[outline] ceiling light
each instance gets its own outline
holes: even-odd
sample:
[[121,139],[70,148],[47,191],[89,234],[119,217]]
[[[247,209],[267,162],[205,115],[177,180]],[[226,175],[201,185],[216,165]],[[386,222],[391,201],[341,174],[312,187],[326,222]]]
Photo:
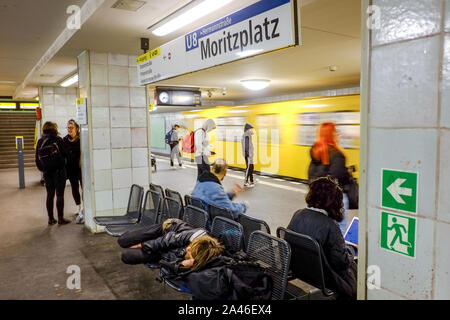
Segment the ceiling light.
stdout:
[[137,12],[146,2],[145,1],[133,0],[119,0],[113,4],[111,8],[119,9],[124,10]]
[[234,0],[205,0],[201,2],[196,1],[192,2],[196,4],[196,5],[176,17],[171,19],[159,27],[158,27],[151,32],[157,36],[165,36],[201,18],[233,1]]
[[264,89],[268,87],[270,83],[270,80],[256,79],[253,79],[249,80],[241,80],[241,84],[247,89],[256,91]]
[[78,82],[78,75],[77,73],[64,80],[59,86],[66,87],[70,86]]
[[263,49],[255,49],[253,50],[247,50],[240,52],[239,52],[235,54],[242,58],[253,55],[255,55],[264,51]]

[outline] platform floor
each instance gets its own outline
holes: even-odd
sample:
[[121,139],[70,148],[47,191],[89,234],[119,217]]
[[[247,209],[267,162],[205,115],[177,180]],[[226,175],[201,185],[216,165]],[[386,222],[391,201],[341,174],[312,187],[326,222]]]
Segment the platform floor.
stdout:
[[[84,226],[73,223],[62,226],[47,226],[47,216],[45,206],[46,189],[39,184],[40,174],[34,167],[25,170],[26,189],[19,189],[17,169],[9,170],[0,170],[0,274],[0,299],[150,299],[154,300],[179,299],[188,299],[189,296],[178,293],[157,281],[157,271],[148,269],[144,266],[129,266],[122,263],[120,259],[121,250],[114,238],[106,234],[91,234]],[[294,212],[305,207],[304,199],[307,189],[306,185],[266,177],[254,176],[259,180],[254,188],[246,190],[237,197],[236,201],[248,200],[251,206],[246,214],[266,220],[275,236],[277,226],[287,226]],[[195,185],[197,172],[195,164],[186,164],[184,169],[171,169],[167,158],[158,157],[157,162],[158,171],[152,174],[152,182],[178,191],[183,195],[191,192]],[[66,272],[70,265],[78,265],[81,270],[81,290],[71,290],[66,287],[66,282],[69,276]],[[65,217],[73,220],[76,209],[69,185],[65,192]],[[231,189],[234,183],[243,184],[243,172],[230,170],[223,183],[226,190]],[[358,212],[351,210],[349,221]]]

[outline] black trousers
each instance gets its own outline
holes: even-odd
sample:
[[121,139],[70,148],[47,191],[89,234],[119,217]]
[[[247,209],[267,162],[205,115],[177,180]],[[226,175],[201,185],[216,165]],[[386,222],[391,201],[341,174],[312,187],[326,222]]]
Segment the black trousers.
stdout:
[[79,189],[82,188],[81,170],[79,169],[74,172],[72,172],[68,171],[68,178],[70,182],[71,185],[72,195],[77,206],[81,204],[81,198]]
[[249,158],[247,157],[245,157],[246,165],[246,169],[245,182],[249,182],[247,181],[251,180],[249,181],[253,183],[253,175],[254,167],[253,163],[250,163],[249,165]]
[[125,233],[118,239],[118,243],[121,247],[125,249],[122,254],[121,258],[124,263],[129,264],[137,264],[158,262],[161,258],[160,253],[154,253],[150,254],[141,249],[132,249],[128,247],[130,247],[152,239],[155,239],[163,235],[162,228],[162,223],[142,228],[137,230],[131,231]]
[[207,157],[205,156],[201,156],[203,157],[195,157],[195,161],[197,164],[198,170],[197,181],[198,181],[201,174],[206,171],[209,172],[210,170],[210,165]]
[[66,176],[65,169],[61,169],[54,172],[44,172],[44,179],[47,192],[46,206],[49,220],[53,220],[54,218],[53,212],[54,208],[54,198],[56,192],[56,202],[58,217],[58,219],[63,219],[64,211],[64,194],[66,182]]

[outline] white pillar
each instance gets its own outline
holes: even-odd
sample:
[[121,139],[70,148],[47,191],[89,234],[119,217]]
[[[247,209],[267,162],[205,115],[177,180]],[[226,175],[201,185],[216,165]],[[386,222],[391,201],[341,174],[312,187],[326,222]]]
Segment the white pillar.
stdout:
[[[371,0],[372,20],[372,28],[366,32],[369,36],[367,79],[362,80],[367,86],[362,92],[361,108],[368,117],[367,126],[362,127],[362,135],[368,136],[367,153],[360,156],[367,159],[367,167],[362,180],[367,181],[367,190],[362,190],[364,208],[360,208],[365,222],[361,225],[367,235],[367,246],[364,253],[367,257],[367,266],[379,266],[381,271],[381,289],[367,290],[367,299],[450,299],[450,265],[448,245],[450,241],[450,200],[448,186],[450,177],[450,2],[441,0],[412,1],[408,0]],[[396,173],[383,180],[382,169],[389,169],[416,173],[418,177],[417,188],[412,177],[405,178]],[[401,233],[403,243],[410,242],[414,250],[399,242],[398,237],[390,249],[386,244],[392,244],[394,232]],[[385,226],[392,227],[397,224],[405,226],[406,234],[402,227],[386,232]],[[412,200],[417,192],[417,204]],[[409,238],[414,231],[414,239]]]
[[85,199],[86,226],[93,232],[98,232],[104,230],[93,222],[94,216],[125,215],[131,184],[138,184],[148,189],[151,171],[149,139],[149,118],[145,88],[138,86],[137,77],[136,56],[101,53],[85,51],[78,58],[80,97],[87,98],[88,124],[82,126],[81,138],[83,182],[83,192]]

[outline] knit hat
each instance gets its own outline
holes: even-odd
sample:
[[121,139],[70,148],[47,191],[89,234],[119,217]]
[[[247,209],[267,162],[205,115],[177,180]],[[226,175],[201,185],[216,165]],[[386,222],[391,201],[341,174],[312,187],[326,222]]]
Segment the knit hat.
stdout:
[[246,131],[250,129],[254,128],[251,124],[247,123],[246,123],[244,129],[244,131]]

